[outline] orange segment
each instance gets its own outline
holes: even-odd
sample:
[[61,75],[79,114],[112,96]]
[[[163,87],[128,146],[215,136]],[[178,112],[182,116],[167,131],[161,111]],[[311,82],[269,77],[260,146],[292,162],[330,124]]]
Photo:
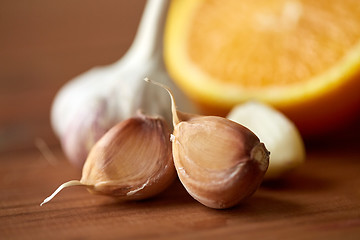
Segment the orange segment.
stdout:
[[222,0],[173,0],[170,6],[165,32],[164,45],[165,62],[170,74],[176,83],[196,102],[203,106],[209,113],[224,114],[235,105],[250,99],[257,99],[271,104],[285,113],[305,132],[321,132],[336,126],[359,110],[360,100],[360,5],[358,0],[317,0],[260,0],[256,1]]

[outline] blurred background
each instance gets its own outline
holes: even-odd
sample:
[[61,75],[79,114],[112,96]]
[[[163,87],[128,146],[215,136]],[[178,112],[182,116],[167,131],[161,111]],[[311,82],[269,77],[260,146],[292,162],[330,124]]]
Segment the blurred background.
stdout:
[[95,66],[110,64],[121,58],[129,47],[135,35],[140,18],[145,5],[145,0],[130,1],[126,0],[79,0],[75,1],[69,0],[54,1],[38,0],[29,1],[23,0],[12,1],[0,0],[0,152],[28,149],[34,148],[36,139],[41,138],[50,146],[57,145],[58,141],[50,126],[50,111],[52,102],[56,93],[65,82]]
[[[134,38],[146,1],[142,0],[131,1],[125,0],[107,0],[103,1],[87,0],[69,1],[71,0],[53,1],[38,0],[28,1],[22,0],[12,1],[0,0],[0,152],[22,150],[35,148],[35,139],[42,139],[50,146],[57,146],[59,142],[55,136],[50,126],[50,111],[52,102],[57,91],[69,80],[95,66],[110,64],[121,58],[130,46]],[[360,141],[357,137],[360,133],[359,120],[356,120],[344,130],[333,132],[329,136],[313,139],[305,139],[308,145],[315,146],[360,145]]]

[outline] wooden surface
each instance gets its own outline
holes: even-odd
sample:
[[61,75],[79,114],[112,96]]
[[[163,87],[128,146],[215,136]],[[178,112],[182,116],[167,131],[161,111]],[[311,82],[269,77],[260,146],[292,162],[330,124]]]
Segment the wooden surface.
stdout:
[[[91,195],[84,188],[75,187],[64,190],[54,200],[43,207],[39,203],[64,181],[80,178],[80,171],[72,167],[66,160],[50,127],[49,114],[52,100],[59,88],[68,80],[94,66],[109,64],[120,58],[131,44],[145,1],[111,0],[98,1],[92,0],[62,0],[0,1],[0,190],[0,239],[360,239],[360,125],[356,122],[339,132],[326,137],[306,140],[308,156],[304,165],[291,175],[278,182],[264,183],[254,196],[235,208],[224,210],[214,210],[204,207],[189,196],[178,181],[162,194],[150,200],[137,202],[118,202],[108,197]],[[35,147],[38,138],[44,140],[55,156],[45,158]]]
[[150,200],[135,202],[117,202],[111,198],[90,194],[82,186],[65,189],[51,202],[41,207],[39,203],[64,181],[80,178],[80,172],[71,167],[59,151],[54,151],[57,161],[53,163],[49,162],[37,151],[2,154],[0,164],[0,239],[328,239],[360,239],[360,152],[349,149],[339,150],[328,150],[324,149],[310,152],[305,165],[281,182],[264,184],[250,199],[234,208],[226,210],[214,210],[203,206],[191,198],[177,180],[167,191]]

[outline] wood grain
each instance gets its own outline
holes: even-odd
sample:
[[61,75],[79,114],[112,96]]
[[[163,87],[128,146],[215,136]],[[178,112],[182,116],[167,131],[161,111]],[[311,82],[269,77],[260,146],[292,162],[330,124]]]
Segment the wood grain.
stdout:
[[158,196],[149,200],[133,202],[120,202],[105,196],[91,195],[82,187],[72,187],[64,190],[52,201],[40,208],[39,203],[64,181],[80,178],[80,172],[69,165],[59,149],[54,152],[57,159],[55,166],[51,164],[37,151],[2,154],[0,164],[0,239],[179,239],[347,239],[360,239],[360,177],[360,155],[358,151],[336,149],[332,151],[313,151],[309,153],[306,164],[296,172],[279,182],[264,183],[261,187],[250,199],[236,207],[226,210],[215,210],[207,208],[190,197],[179,182],[177,181],[167,190]]

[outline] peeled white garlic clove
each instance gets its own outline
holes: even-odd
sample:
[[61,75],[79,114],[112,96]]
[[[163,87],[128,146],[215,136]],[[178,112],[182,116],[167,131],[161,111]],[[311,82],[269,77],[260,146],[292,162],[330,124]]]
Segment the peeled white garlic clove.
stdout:
[[158,117],[149,117],[139,114],[138,116],[126,120],[119,123],[112,128],[95,144],[91,150],[83,168],[82,177],[80,181],[74,180],[64,183],[49,197],[44,200],[43,204],[49,201],[61,190],[66,187],[73,186],[85,186],[91,193],[107,195],[121,199],[130,200],[134,200],[149,198],[159,193],[169,186],[174,180],[176,175],[172,155],[172,149],[170,139],[170,131],[167,125],[163,119]]
[[270,106],[257,102],[250,102],[236,106],[230,113],[227,118],[243,125],[253,131],[265,145],[271,154],[270,157],[269,168],[265,175],[265,179],[275,179],[280,177],[292,170],[296,168],[304,162],[305,158],[305,149],[303,141],[299,132],[294,124],[284,115]]
[[[183,113],[177,111],[174,99],[169,88],[158,83],[153,82],[167,90],[171,97],[174,129],[172,137],[173,155],[175,166],[180,180],[190,195],[195,199],[206,206],[219,209],[232,207],[253,194],[259,186],[268,167],[269,161],[269,153],[253,132],[243,126],[228,119],[214,116],[202,116]],[[146,81],[151,82],[148,78]]]

